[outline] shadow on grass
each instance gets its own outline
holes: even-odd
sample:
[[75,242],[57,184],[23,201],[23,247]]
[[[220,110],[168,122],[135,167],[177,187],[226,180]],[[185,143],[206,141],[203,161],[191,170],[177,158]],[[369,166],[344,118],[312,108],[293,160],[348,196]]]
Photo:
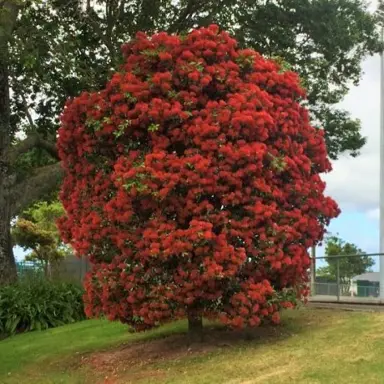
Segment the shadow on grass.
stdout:
[[189,360],[201,359],[210,354],[219,354],[227,350],[235,350],[241,348],[258,348],[259,346],[284,340],[294,335],[310,332],[314,324],[318,327],[329,325],[332,314],[323,310],[321,316],[314,310],[308,311],[303,309],[284,312],[282,324],[277,326],[267,325],[252,329],[233,331],[216,324],[209,323],[205,325],[203,342],[190,344],[186,329],[186,325],[184,321],[176,329],[171,325],[157,331],[143,334],[137,340],[126,343],[112,349],[82,355],[81,361],[75,368],[92,370],[97,375],[117,380],[121,376],[125,377],[128,370],[130,380],[140,381],[145,374],[152,378],[161,374],[161,370],[153,370],[152,367],[158,367],[164,364]]
[[[106,376],[112,379],[111,383],[159,382],[170,368],[178,370],[190,364],[198,364],[212,358],[234,360],[238,352],[244,349],[255,350],[265,345],[278,343],[294,336],[312,332],[314,328],[329,327],[336,318],[335,312],[325,310],[302,309],[285,311],[282,318],[282,324],[278,326],[263,326],[252,330],[230,331],[217,324],[205,323],[205,342],[190,345],[185,321],[171,323],[157,329],[143,333],[129,334],[126,325],[99,320],[90,320],[41,332],[33,332],[13,337],[0,342],[0,383],[18,384],[19,382],[34,383],[107,383]],[[338,312],[338,320],[344,316]]]

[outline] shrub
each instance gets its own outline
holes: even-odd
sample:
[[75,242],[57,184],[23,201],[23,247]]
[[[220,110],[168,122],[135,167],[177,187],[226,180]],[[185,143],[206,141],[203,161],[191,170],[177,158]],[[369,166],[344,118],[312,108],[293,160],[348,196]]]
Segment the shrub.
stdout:
[[67,215],[59,222],[63,236],[79,254],[88,256],[94,267],[87,278],[85,299],[87,315],[97,315],[101,312],[141,330],[187,316],[193,329],[203,317],[217,318],[232,327],[257,326],[263,320],[279,322],[278,310],[283,306],[291,306],[305,294],[309,263],[308,248],[322,239],[325,227],[339,212],[337,204],[324,194],[325,186],[319,175],[332,169],[326,153],[323,130],[310,126],[308,111],[303,105],[305,94],[296,75],[250,49],[239,49],[235,40],[214,26],[193,31],[184,37],[160,33],[149,37],[139,32],[135,40],[123,46],[125,63],[101,92],[84,93],[66,104],[59,133],[58,146],[65,172],[61,196]]
[[83,292],[82,288],[73,284],[53,282],[40,278],[34,278],[32,279],[22,279],[17,284],[0,287],[0,334],[7,335],[17,333],[50,328],[65,324],[76,322],[85,318],[82,298]]

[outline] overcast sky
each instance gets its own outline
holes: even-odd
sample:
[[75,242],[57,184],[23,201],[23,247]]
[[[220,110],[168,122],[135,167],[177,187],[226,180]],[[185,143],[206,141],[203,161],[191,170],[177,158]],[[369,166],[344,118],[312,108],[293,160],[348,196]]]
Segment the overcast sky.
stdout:
[[[352,88],[341,104],[341,107],[349,111],[353,117],[361,119],[362,125],[362,134],[367,137],[367,142],[361,151],[361,155],[356,158],[344,156],[333,163],[333,171],[323,177],[327,183],[327,193],[338,202],[342,210],[341,215],[332,222],[329,229],[334,233],[338,232],[343,239],[357,244],[365,251],[374,253],[379,251],[379,208],[379,164],[380,156],[379,152],[380,126],[380,59],[378,55],[366,59],[362,65],[364,73],[359,86]],[[318,249],[318,255],[322,254],[323,249]]]
[[[364,251],[371,253],[379,253],[379,183],[380,155],[379,151],[380,145],[380,56],[368,57],[362,64],[363,74],[360,84],[356,87],[352,87],[340,106],[350,112],[352,116],[361,120],[362,124],[362,134],[367,137],[367,143],[363,148],[360,156],[354,159],[346,156],[333,163],[333,171],[323,177],[327,182],[327,193],[333,197],[339,204],[342,210],[341,215],[330,224],[329,231],[333,233],[339,233],[340,237],[347,241],[355,243]],[[371,12],[377,8],[377,1],[372,1],[370,5]],[[317,256],[323,256],[325,251],[322,247],[318,247]],[[378,270],[378,264],[373,269]],[[375,258],[377,263],[379,258]]]
[[371,217],[377,217],[377,213],[379,194],[379,149],[380,127],[380,85],[379,81],[380,75],[380,59],[378,55],[367,59],[362,65],[364,72],[360,85],[351,89],[349,93],[341,104],[341,107],[349,111],[353,117],[361,119],[362,125],[362,134],[367,137],[367,142],[361,151],[361,155],[356,158],[344,156],[333,163],[333,171],[325,176],[328,186],[328,192],[340,202],[344,208],[353,209],[357,209],[364,212]]

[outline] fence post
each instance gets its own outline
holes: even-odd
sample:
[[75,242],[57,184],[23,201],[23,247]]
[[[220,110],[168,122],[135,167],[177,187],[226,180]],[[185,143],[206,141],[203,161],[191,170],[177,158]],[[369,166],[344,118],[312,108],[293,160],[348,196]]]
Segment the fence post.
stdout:
[[337,301],[340,301],[340,269],[339,260],[341,259],[337,258]]
[[316,247],[314,246],[312,246],[311,251],[311,266],[310,270],[311,278],[311,293],[310,291],[311,296],[315,296],[316,294],[315,290],[316,274]]

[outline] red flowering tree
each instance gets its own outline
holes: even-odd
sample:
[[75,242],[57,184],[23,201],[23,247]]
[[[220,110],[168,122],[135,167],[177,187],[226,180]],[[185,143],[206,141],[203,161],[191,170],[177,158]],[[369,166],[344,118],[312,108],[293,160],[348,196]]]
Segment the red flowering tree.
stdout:
[[79,254],[88,257],[94,266],[87,278],[85,299],[87,314],[93,316],[104,313],[112,320],[117,319],[141,331],[175,319],[188,317],[191,329],[200,329],[202,317],[215,318],[232,327],[257,326],[264,320],[278,321],[281,306],[291,306],[304,294],[309,260],[307,249],[322,239],[325,225],[340,212],[335,202],[324,194],[325,185],[318,174],[331,170],[322,132],[310,126],[308,112],[302,105],[305,94],[295,73],[285,71],[277,63],[265,59],[252,49],[238,49],[235,40],[215,26],[193,30],[186,37],[159,33],[150,37],[140,32],[135,40],[123,46],[125,63],[100,93],[86,93],[68,102],[63,113],[58,145],[66,174],[61,196],[67,215],[59,221],[62,235]]

